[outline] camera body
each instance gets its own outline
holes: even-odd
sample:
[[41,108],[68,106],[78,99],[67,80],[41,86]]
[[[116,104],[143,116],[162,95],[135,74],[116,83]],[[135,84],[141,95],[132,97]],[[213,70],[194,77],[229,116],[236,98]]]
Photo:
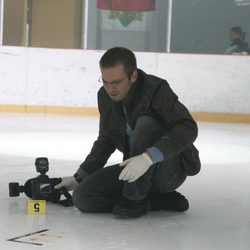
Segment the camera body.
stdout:
[[40,176],[28,180],[23,186],[16,182],[9,183],[9,196],[12,197],[16,197],[20,195],[20,193],[24,192],[29,198],[36,200],[43,200],[55,202],[59,201],[62,192],[60,189],[56,189],[53,187],[61,182],[61,178],[50,178],[46,175],[40,175]]
[[[50,178],[45,174],[49,169],[49,163],[47,157],[40,157],[35,160],[36,171],[41,174],[35,178],[30,179],[22,186],[17,182],[13,182],[9,183],[9,197],[16,197],[20,195],[23,191],[29,198],[36,200],[43,200],[50,201],[54,203],[61,203],[65,206],[72,206],[72,199],[71,195],[67,191],[67,190],[63,188],[59,189],[55,189],[54,187],[61,182],[61,178]],[[67,199],[63,201],[59,201],[63,193]]]

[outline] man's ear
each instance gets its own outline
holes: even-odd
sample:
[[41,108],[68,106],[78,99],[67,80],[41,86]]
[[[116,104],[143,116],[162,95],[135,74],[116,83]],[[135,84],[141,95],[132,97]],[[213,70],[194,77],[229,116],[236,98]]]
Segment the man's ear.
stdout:
[[138,71],[136,70],[132,73],[131,77],[131,81],[132,83],[136,81],[138,76]]

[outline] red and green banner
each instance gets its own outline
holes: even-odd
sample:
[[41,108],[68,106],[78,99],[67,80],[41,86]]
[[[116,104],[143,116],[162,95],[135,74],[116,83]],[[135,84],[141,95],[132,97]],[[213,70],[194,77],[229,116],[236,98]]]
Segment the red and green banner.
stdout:
[[97,8],[102,9],[114,11],[122,11],[137,12],[141,12],[154,11],[155,9],[156,4],[156,0],[98,0],[97,3]]

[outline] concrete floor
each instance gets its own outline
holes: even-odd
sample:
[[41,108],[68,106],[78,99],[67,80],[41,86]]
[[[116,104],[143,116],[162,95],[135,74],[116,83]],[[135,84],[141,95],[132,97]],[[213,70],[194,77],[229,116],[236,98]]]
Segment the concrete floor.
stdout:
[[[89,151],[97,135],[98,129],[98,118],[91,117],[62,116],[0,113],[0,219],[0,249],[52,249],[123,250],[150,250],[155,249],[186,250],[217,250],[250,250],[250,187],[249,183],[250,175],[250,125],[211,123],[199,123],[199,136],[195,144],[200,151],[202,170],[199,175],[188,178],[178,191],[182,192],[189,200],[191,209],[184,213],[179,213],[164,211],[149,213],[145,216],[138,219],[119,219],[110,214],[83,214],[73,207],[66,208],[55,204],[47,203],[47,211],[45,215],[28,215],[27,210],[28,198],[23,194],[14,198],[9,198],[8,183],[16,181],[23,185],[28,179],[38,175],[35,169],[34,162],[36,157],[45,156],[49,158],[50,168],[48,175],[52,177],[59,177],[73,174]],[[109,164],[114,164],[121,161],[122,157],[117,151],[110,159]]]

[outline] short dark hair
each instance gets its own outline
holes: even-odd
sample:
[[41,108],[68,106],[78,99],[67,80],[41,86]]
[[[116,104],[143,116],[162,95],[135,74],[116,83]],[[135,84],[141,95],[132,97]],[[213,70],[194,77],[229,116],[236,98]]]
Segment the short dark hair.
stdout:
[[133,72],[137,69],[137,65],[136,58],[133,52],[130,50],[126,48],[122,47],[113,47],[105,52],[103,56],[101,58],[99,63],[102,68],[108,68],[116,66],[122,64],[127,75],[130,76],[131,76]]
[[241,27],[237,26],[235,26],[231,28],[231,32],[232,31],[235,33],[239,34],[241,37],[242,31]]
[[236,34],[238,34],[241,41],[244,41],[245,39],[246,34],[242,29],[240,26],[235,26],[231,28],[231,32],[232,31]]

